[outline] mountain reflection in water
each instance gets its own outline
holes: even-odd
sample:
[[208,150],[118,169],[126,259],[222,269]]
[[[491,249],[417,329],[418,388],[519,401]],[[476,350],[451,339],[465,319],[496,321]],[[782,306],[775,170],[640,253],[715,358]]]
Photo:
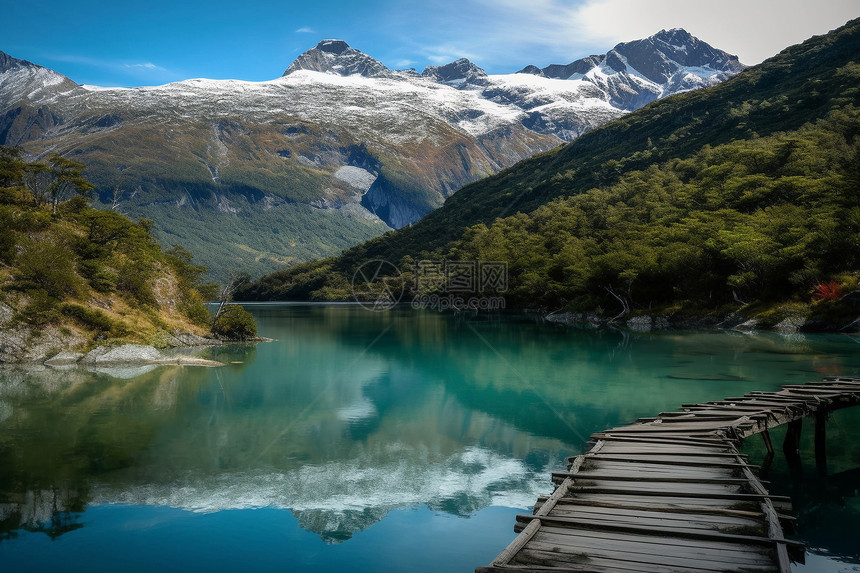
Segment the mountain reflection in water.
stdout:
[[[514,315],[473,324],[444,314],[403,310],[375,314],[353,306],[253,306],[262,334],[278,340],[256,346],[229,346],[207,350],[205,355],[229,364],[223,368],[161,367],[137,373],[44,368],[0,370],[0,557],[26,558],[28,532],[43,532],[54,538],[107,522],[92,507],[174,507],[201,515],[218,512],[238,523],[243,510],[288,509],[298,526],[329,544],[367,544],[372,536],[355,537],[394,512],[429,507],[428,523],[451,523],[443,516],[477,517],[491,507],[530,508],[539,495],[551,492],[550,472],[564,468],[566,457],[584,451],[588,434],[692,401],[702,401],[816,379],[825,374],[860,375],[860,346],[848,336],[783,337],[770,334],[680,333],[626,334],[610,331],[575,331]],[[832,459],[846,470],[860,466],[860,445],[847,437],[860,423],[850,412],[828,439]],[[462,562],[484,565],[495,553],[462,554]],[[853,509],[842,528],[857,533],[860,520]],[[477,529],[461,539],[465,548],[481,533]],[[494,544],[496,553],[511,540],[513,533]],[[413,535],[442,535],[432,526]],[[428,570],[446,568],[437,561]]]

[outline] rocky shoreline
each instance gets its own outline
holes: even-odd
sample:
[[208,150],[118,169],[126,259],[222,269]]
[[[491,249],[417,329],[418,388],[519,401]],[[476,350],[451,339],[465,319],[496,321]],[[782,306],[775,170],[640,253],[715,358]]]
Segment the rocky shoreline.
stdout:
[[78,365],[93,367],[138,366],[159,365],[185,365],[211,367],[225,366],[222,362],[186,355],[169,356],[151,345],[125,344],[111,348],[100,346],[86,354],[67,351],[63,351],[44,361],[44,365],[53,367]]
[[51,325],[38,328],[25,324],[16,323],[13,319],[14,309],[0,302],[0,365],[24,366],[43,365],[57,368],[78,365],[89,367],[139,366],[158,365],[188,365],[210,367],[224,366],[220,362],[180,353],[182,349],[199,349],[233,343],[253,343],[271,340],[259,337],[247,340],[229,340],[216,337],[204,336],[176,329],[172,332],[162,331],[146,341],[150,344],[117,343],[101,345],[87,352],[80,352],[75,350],[91,346],[93,342],[67,328]]
[[619,320],[606,318],[595,312],[562,312],[543,315],[545,321],[571,327],[592,329],[610,327],[618,327],[637,332],[648,332],[662,330],[681,330],[702,329],[731,330],[741,332],[770,331],[782,334],[791,334],[823,332],[860,333],[860,318],[846,325],[800,315],[787,316],[774,324],[768,324],[762,320],[754,318],[745,318],[735,313],[721,318],[705,316],[701,317],[677,317],[654,315],[641,315]]

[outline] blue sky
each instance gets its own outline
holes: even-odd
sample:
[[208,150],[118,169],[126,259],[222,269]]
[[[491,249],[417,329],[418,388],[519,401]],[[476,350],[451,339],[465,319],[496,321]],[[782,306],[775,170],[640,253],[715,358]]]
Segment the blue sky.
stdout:
[[860,14],[859,0],[733,0],[702,2],[695,0],[428,0],[419,2],[388,0],[355,1],[191,0],[106,1],[96,0],[0,0],[0,13],[6,23],[0,41],[0,50],[55,70],[80,83],[108,86],[154,85],[195,77],[267,80],[280,76],[296,56],[325,38],[340,38],[392,68],[422,68],[467,56],[490,73],[513,73],[528,64],[566,63],[591,53],[604,53],[618,42],[647,37],[663,28],[682,27],[712,45],[740,56],[743,63],[754,64],[788,46],[839,26]]

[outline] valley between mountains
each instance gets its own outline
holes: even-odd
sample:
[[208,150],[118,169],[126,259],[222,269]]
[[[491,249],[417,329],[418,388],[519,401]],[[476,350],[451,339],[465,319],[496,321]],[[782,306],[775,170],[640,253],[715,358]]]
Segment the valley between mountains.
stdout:
[[438,207],[461,187],[566,142],[659,98],[723,82],[744,68],[738,59],[676,28],[565,65],[531,66],[510,75],[489,75],[467,59],[423,70],[393,70],[340,40],[325,40],[296,59],[280,78],[265,82],[195,79],[155,87],[107,88],[80,85],[56,72],[0,52],[0,144],[22,148],[29,160],[40,160],[57,153],[87,165],[86,175],[95,185],[99,205],[133,218],[153,220],[153,232],[165,248],[179,243],[194,254],[196,263],[208,266],[210,279],[220,281],[242,272],[256,277],[303,261],[329,256],[393,229],[407,227]]

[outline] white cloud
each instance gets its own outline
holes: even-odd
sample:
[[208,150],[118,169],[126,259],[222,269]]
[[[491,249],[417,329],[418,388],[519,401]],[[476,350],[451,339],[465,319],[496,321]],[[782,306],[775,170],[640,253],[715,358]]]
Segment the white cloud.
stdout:
[[842,25],[851,18],[860,16],[860,1],[850,0],[724,0],[716,4],[689,0],[533,0],[527,3],[517,0],[428,0],[424,12],[393,8],[391,29],[409,30],[410,34],[399,39],[402,44],[401,58],[409,58],[418,53],[428,62],[445,63],[464,56],[499,73],[530,63],[542,66],[552,63],[566,63],[590,54],[603,53],[619,42],[644,38],[666,28],[681,27],[712,45],[739,56],[743,63],[755,64],[789,46]]
[[580,34],[594,42],[603,40],[609,44],[644,37],[664,28],[680,27],[716,47],[738,55],[741,61],[748,64],[755,64],[774,55],[786,47],[803,41],[814,35],[826,33],[860,14],[860,4],[855,0],[741,0],[723,0],[717,4],[695,2],[688,0],[590,0],[579,8],[576,15]]
[[144,62],[146,63],[124,64],[123,63],[122,68],[129,70],[156,71],[163,72],[167,72],[166,68],[156,65],[150,62]]
[[421,48],[421,52],[429,61],[440,64],[444,64],[449,63],[460,58],[467,58],[474,61],[479,60],[481,57],[468,46],[450,45],[438,45],[436,46],[425,46]]
[[301,27],[296,30],[295,29],[295,33],[299,33],[316,34],[317,32],[313,29],[309,27],[305,26]]

